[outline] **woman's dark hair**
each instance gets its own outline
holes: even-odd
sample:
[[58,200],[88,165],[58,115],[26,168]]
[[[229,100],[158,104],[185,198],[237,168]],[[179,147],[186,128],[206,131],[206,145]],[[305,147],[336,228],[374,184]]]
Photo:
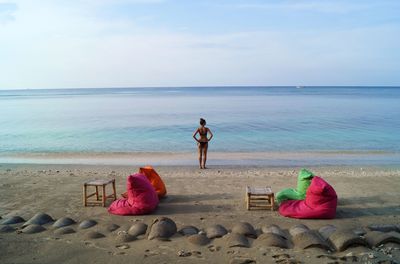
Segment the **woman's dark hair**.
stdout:
[[206,126],[206,120],[202,118],[200,118],[200,125],[204,126],[205,124]]

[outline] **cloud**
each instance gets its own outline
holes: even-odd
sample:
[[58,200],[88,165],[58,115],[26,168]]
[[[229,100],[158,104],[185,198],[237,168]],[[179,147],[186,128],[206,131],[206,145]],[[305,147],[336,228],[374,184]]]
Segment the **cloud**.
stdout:
[[306,11],[310,12],[333,13],[338,13],[342,14],[370,9],[372,9],[377,6],[381,6],[387,4],[387,1],[380,1],[379,3],[363,2],[337,1],[283,1],[278,3],[248,3],[250,2],[230,5],[235,8],[244,9],[256,9],[274,11]]
[[3,23],[3,24],[11,21],[15,20],[15,13],[17,10],[17,5],[14,3],[0,2],[0,24]]

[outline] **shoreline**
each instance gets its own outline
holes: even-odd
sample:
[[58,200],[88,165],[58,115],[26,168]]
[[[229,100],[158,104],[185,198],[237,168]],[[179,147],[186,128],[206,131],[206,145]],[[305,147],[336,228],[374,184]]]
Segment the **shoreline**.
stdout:
[[[245,166],[279,166],[283,167],[298,166],[328,166],[353,165],[394,166],[399,165],[400,153],[384,151],[336,151],[280,152],[215,152],[209,151],[207,163],[210,166],[232,165]],[[0,153],[0,164],[51,164],[92,165],[142,165],[151,164],[157,166],[193,166],[197,165],[197,154],[194,150],[193,152],[85,152],[31,153]]]

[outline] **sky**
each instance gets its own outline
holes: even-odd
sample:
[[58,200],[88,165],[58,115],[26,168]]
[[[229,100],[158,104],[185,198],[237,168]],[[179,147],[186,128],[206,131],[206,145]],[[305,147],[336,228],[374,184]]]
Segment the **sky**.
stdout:
[[307,0],[280,1],[274,0],[74,0],[0,0],[0,89],[71,88],[180,86],[247,86],[324,85],[379,85],[400,86],[400,0],[347,0],[341,1]]

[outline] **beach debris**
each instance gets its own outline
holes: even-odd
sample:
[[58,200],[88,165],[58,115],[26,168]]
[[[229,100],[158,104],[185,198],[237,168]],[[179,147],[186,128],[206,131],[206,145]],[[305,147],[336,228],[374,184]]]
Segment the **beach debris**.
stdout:
[[55,220],[49,215],[45,213],[38,213],[36,214],[26,222],[23,225],[23,227],[34,224],[39,225],[48,224],[46,223],[52,222]]
[[228,247],[244,247],[249,248],[250,246],[249,242],[247,238],[247,237],[242,234],[235,233],[231,233],[225,236],[227,240],[227,243]]
[[97,221],[89,219],[90,220],[85,220],[80,223],[78,227],[81,229],[87,229],[96,225],[97,223]]
[[197,234],[199,233],[199,229],[197,227],[191,226],[185,226],[183,227],[177,232],[184,236],[188,236],[192,235]]
[[364,246],[368,246],[368,245],[365,239],[355,234],[355,233],[350,230],[336,230],[330,237],[330,239],[333,244],[338,251],[343,251],[350,247],[351,247],[359,245]]
[[73,228],[66,226],[65,227],[61,227],[56,229],[54,232],[54,234],[59,235],[71,234],[76,232]]
[[215,238],[219,238],[222,237],[228,233],[228,232],[225,227],[221,226],[223,225],[216,224],[211,226],[210,226],[205,229],[205,231],[207,235],[207,237],[211,239]]
[[203,234],[193,234],[195,235],[191,235],[188,237],[188,241],[193,244],[197,245],[202,246],[209,244],[211,240],[205,235]]
[[85,235],[85,239],[97,239],[105,237],[105,235],[101,233],[94,231],[88,231]]
[[261,246],[274,247],[285,248],[289,248],[288,240],[287,240],[283,237],[277,234],[273,233],[262,233],[255,241],[256,244]]
[[52,226],[56,228],[58,228],[74,224],[77,222],[72,219],[68,217],[63,217],[59,219],[52,225]]
[[129,234],[128,232],[124,231],[119,231],[117,234],[116,238],[116,242],[120,244],[121,243],[125,243],[130,242],[136,240],[136,237]]
[[111,224],[107,224],[106,226],[106,230],[110,232],[112,232],[120,228],[120,226],[116,224],[112,223]]
[[365,236],[365,238],[370,247],[377,247],[383,244],[391,242],[394,243],[400,244],[400,234],[396,232],[388,232],[388,233],[377,231],[370,231],[372,232],[368,232]]
[[330,235],[334,233],[337,229],[336,226],[329,224],[324,226],[323,226],[318,230],[321,235],[325,240],[329,239]]
[[7,225],[1,225],[0,228],[0,233],[6,233],[15,231],[15,228],[11,226]]
[[248,237],[255,238],[257,238],[257,236],[256,232],[254,228],[250,223],[246,222],[240,222],[236,224],[235,224],[233,228],[232,229],[232,233],[235,233],[244,235]]
[[178,256],[181,257],[187,257],[192,255],[193,254],[189,251],[181,250],[180,249],[177,253]]
[[309,230],[309,231],[298,233],[292,238],[293,240],[294,246],[297,248],[303,249],[314,248],[320,248],[326,250],[331,250],[330,246],[328,244],[324,239],[318,232],[313,230]]
[[291,235],[293,237],[297,235],[298,234],[309,231],[310,230],[306,225],[302,224],[298,224],[293,226],[289,229],[290,236]]
[[368,226],[368,229],[372,231],[388,232],[393,231],[400,232],[400,224],[373,224]]
[[129,249],[130,247],[130,246],[126,244],[121,244],[123,245],[116,245],[116,248],[121,249]]
[[261,229],[263,233],[267,234],[272,233],[282,237],[282,238],[287,239],[288,239],[288,237],[286,233],[278,226],[273,224],[267,226],[263,226]]
[[135,237],[141,235],[145,234],[147,230],[148,226],[149,225],[140,222],[136,222],[138,223],[135,223],[129,228],[128,233],[133,236]]
[[17,233],[19,233],[32,234],[41,232],[47,229],[42,226],[38,224],[31,224],[26,226],[21,230],[18,231],[21,231]]
[[256,261],[250,258],[240,257],[236,257],[232,259],[231,259],[229,263],[232,264],[252,264],[256,263]]
[[221,250],[221,246],[210,245],[206,248],[208,248],[210,252],[214,252],[219,251]]
[[155,238],[161,240],[167,240],[173,235],[177,232],[177,228],[175,222],[169,218],[165,217],[161,217],[154,219],[152,224],[150,228],[150,232],[147,239],[151,240]]
[[8,217],[3,219],[0,223],[0,224],[4,225],[15,224],[23,222],[25,222],[25,221],[22,217],[18,216],[11,216],[13,217]]

